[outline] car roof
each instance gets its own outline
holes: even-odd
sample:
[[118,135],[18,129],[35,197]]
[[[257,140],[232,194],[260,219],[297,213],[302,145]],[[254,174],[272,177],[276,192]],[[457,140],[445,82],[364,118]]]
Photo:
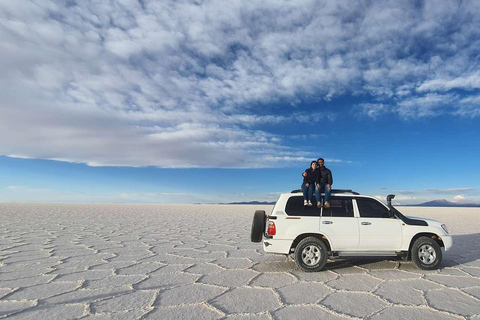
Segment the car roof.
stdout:
[[[337,190],[332,190],[331,195],[332,196],[339,197],[360,198],[367,198],[376,200],[380,202],[382,202],[380,200],[372,196],[366,195],[362,195],[357,192],[352,192],[350,193],[343,190],[340,192],[333,192]],[[281,197],[287,197],[287,198],[299,196],[299,197],[303,196],[303,191],[301,192],[297,192],[294,190],[295,192],[285,193],[281,194]]]
[[[331,189],[331,194],[346,194],[359,195],[361,194],[350,189]],[[302,194],[303,192],[303,190],[301,189],[291,190],[291,194],[298,194],[298,193]]]

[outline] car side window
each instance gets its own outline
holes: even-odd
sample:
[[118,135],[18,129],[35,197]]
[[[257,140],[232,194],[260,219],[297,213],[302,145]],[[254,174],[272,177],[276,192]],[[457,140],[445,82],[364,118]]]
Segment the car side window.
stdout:
[[372,199],[364,198],[356,198],[357,205],[360,212],[360,217],[379,218],[388,218],[390,217],[388,209],[383,205],[377,201]]
[[288,199],[285,210],[286,214],[290,216],[315,216],[319,217],[320,213],[318,209],[317,209],[315,205],[308,207],[310,206],[304,206],[304,203],[303,196],[293,196]]
[[352,200],[351,198],[339,197],[332,197],[330,203],[330,208],[323,208],[322,216],[335,217],[354,217],[353,207]]

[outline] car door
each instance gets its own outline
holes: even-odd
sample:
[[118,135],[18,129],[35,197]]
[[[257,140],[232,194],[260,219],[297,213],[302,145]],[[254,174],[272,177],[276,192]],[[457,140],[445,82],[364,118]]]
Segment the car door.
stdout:
[[330,203],[330,208],[321,208],[320,229],[321,233],[328,237],[333,251],[346,250],[356,250],[359,244],[359,228],[357,219],[354,215],[352,197],[332,197]]
[[402,232],[401,221],[395,218],[391,218],[387,207],[377,200],[370,198],[357,197],[355,199],[359,212],[359,216],[358,220],[359,226],[359,250],[370,251],[395,251],[400,249],[402,244]]

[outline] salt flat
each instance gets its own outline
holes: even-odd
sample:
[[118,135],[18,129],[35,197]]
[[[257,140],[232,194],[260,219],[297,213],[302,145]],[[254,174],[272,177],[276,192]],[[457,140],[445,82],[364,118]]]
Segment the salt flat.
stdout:
[[272,206],[77,204],[0,204],[0,318],[19,319],[298,319],[480,319],[480,208],[433,208],[399,207],[403,213],[436,219],[446,223],[454,237],[454,248],[445,254],[440,271],[421,271],[410,263],[395,259],[354,259],[328,262],[325,270],[318,273],[303,273],[297,269],[294,262],[284,256],[264,254],[260,244],[250,243],[250,228],[254,210],[263,209],[270,213]]

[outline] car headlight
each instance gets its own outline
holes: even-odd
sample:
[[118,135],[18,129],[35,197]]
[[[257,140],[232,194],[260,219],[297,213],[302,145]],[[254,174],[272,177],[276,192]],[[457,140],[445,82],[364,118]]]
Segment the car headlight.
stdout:
[[444,224],[441,225],[441,226],[444,231],[448,234],[449,234],[449,232],[446,225]]

